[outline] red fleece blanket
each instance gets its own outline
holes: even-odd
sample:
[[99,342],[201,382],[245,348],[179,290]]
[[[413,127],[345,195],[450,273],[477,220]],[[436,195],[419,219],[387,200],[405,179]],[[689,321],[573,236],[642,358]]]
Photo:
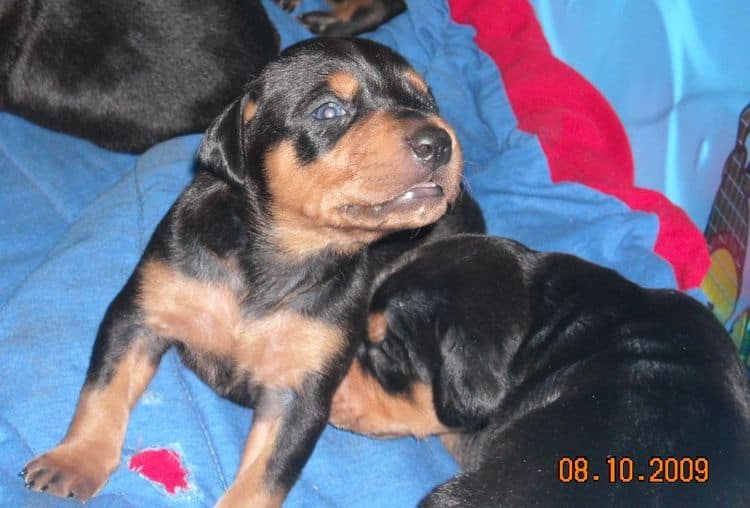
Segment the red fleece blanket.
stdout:
[[616,197],[633,209],[654,213],[658,216],[660,227],[654,250],[672,265],[680,289],[698,287],[707,272],[710,262],[707,246],[702,234],[683,211],[658,192],[635,187],[633,161],[626,133],[615,112],[602,95],[583,77],[567,65],[553,56],[532,7],[527,0],[450,0],[451,14],[457,22],[473,25],[477,31],[476,42],[495,62],[500,72],[520,129],[536,135],[548,160],[552,181],[575,181]]

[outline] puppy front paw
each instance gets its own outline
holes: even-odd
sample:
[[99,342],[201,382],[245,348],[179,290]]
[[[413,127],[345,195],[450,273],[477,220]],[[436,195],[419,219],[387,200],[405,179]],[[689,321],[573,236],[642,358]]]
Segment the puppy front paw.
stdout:
[[59,497],[70,498],[75,498],[81,501],[87,501],[101,490],[119,461],[119,456],[113,460],[93,445],[85,445],[63,444],[50,451],[40,455],[31,460],[20,473],[27,488],[35,491],[48,493]]

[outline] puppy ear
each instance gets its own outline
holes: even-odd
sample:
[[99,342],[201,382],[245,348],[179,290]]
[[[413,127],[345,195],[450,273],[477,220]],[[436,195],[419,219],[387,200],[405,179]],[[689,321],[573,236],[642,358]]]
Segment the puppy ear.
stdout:
[[252,92],[248,93],[228,106],[211,124],[208,128],[198,151],[198,160],[201,167],[213,173],[231,184],[241,186],[247,175],[245,165],[245,128],[255,115],[256,105]]
[[448,327],[440,346],[441,363],[433,380],[434,400],[437,414],[442,422],[451,427],[469,430],[480,428],[486,424],[489,417],[497,410],[504,395],[505,377],[502,373],[495,346],[470,335],[466,329],[456,322]]

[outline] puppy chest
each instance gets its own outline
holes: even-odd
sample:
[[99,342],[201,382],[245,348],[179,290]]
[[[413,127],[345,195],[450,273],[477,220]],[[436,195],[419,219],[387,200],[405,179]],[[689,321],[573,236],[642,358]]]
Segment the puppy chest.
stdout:
[[301,314],[293,310],[282,308],[261,316],[249,316],[243,311],[242,301],[253,296],[239,295],[230,285],[217,282],[204,282],[189,277],[160,262],[149,262],[142,267],[139,301],[143,316],[143,324],[156,335],[178,342],[190,350],[194,357],[203,354],[228,361],[239,371],[247,372],[252,381],[263,385],[294,388],[300,385],[305,376],[325,369],[329,362],[343,351],[346,343],[343,331],[333,324]]

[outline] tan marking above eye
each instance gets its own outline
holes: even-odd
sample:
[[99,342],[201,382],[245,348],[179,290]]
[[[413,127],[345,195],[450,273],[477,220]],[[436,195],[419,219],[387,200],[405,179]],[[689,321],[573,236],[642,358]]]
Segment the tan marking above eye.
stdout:
[[228,284],[216,283],[209,284],[203,283],[178,272],[161,261],[149,261],[140,268],[141,280],[139,298],[141,307],[144,312],[144,324],[158,336],[176,338],[187,341],[193,346],[202,351],[212,350],[219,355],[226,355],[231,351],[232,339],[236,334],[236,328],[242,319],[240,304],[241,297]]
[[428,86],[421,76],[412,69],[406,70],[406,77],[409,82],[419,91],[424,94],[426,94],[430,91]]
[[375,343],[382,342],[386,337],[388,329],[388,323],[383,312],[374,312],[370,314],[368,321],[368,337],[371,342]]
[[251,120],[254,116],[257,110],[257,105],[255,101],[249,100],[246,105],[243,111],[243,123],[246,123]]
[[328,88],[338,97],[343,100],[350,101],[355,97],[359,87],[359,81],[355,76],[347,72],[340,71],[330,75],[327,80]]
[[327,364],[345,348],[344,333],[332,324],[283,309],[261,317],[248,317],[243,314],[242,305],[245,295],[232,289],[229,283],[200,281],[182,274],[161,261],[149,261],[142,266],[139,302],[144,314],[144,325],[158,335],[179,341],[198,353],[205,352],[231,361],[240,369],[246,370],[253,380],[269,388],[299,388],[307,375],[325,370]]

